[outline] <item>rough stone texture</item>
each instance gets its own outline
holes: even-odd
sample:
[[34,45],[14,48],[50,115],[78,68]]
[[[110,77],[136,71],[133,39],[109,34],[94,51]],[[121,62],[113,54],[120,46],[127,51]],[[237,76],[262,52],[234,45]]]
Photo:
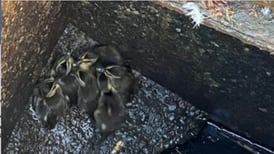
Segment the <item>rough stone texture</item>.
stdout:
[[135,69],[157,82],[186,98],[198,107],[207,111],[213,120],[217,121],[231,129],[251,139],[274,149],[274,124],[274,108],[273,104],[274,90],[274,81],[273,74],[274,58],[266,52],[242,43],[236,39],[203,26],[194,30],[189,18],[172,10],[166,9],[152,2],[68,2],[64,3],[58,2],[3,2],[3,21],[2,68],[2,98],[1,102],[3,131],[1,135],[4,146],[14,125],[27,102],[33,83],[25,81],[35,81],[41,72],[41,67],[47,63],[51,51],[64,27],[67,23],[65,19],[67,18],[94,39],[107,44],[116,44],[123,51],[123,55]]
[[269,147],[274,148],[274,126],[272,121],[274,121],[274,107],[273,103],[274,93],[274,57],[267,52],[252,46],[244,44],[239,40],[223,34],[212,29],[202,26],[198,29],[192,29],[193,25],[188,17],[151,2],[80,2],[76,3],[66,3],[67,7],[71,8],[73,13],[68,15],[74,24],[90,36],[102,43],[111,44],[115,44],[124,52],[122,53],[135,69],[182,96],[198,107],[207,111],[212,119],[256,142]]
[[[122,150],[125,154],[140,153],[156,153],[173,146],[177,144],[182,144],[194,137],[196,137],[200,130],[204,125],[206,120],[205,113],[197,109],[182,99],[177,95],[173,93],[161,86],[136,72],[136,77],[138,80],[138,90],[131,101],[126,103],[128,111],[128,118],[124,126],[101,142],[101,138],[100,134],[95,132],[95,122],[86,115],[82,116],[77,108],[73,107],[66,116],[66,117],[59,122],[54,129],[50,130],[43,128],[39,122],[34,120],[30,109],[30,105],[27,105],[24,113],[18,122],[10,137],[8,145],[4,152],[9,153],[47,153],[51,152],[58,153],[65,153],[65,152],[78,154],[79,153],[110,153],[116,143],[120,140],[124,142],[125,146]],[[53,53],[57,53],[74,52],[85,46],[92,46],[95,42],[70,24],[60,39]]]
[[2,84],[1,94],[2,120],[2,147],[6,146],[6,141],[16,122],[22,112],[32,88],[33,84],[32,82],[36,80],[40,73],[44,65],[47,61],[52,49],[56,43],[58,37],[64,29],[65,21],[61,19],[62,15],[62,7],[60,2],[20,2],[2,1],[3,11],[3,26],[2,41],[3,39],[1,58],[1,68],[2,76],[1,80]]

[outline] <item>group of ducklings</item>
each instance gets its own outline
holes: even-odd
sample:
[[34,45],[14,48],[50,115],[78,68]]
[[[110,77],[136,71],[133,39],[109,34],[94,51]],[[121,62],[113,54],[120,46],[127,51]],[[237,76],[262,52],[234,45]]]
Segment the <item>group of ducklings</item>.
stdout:
[[54,128],[59,119],[64,116],[69,108],[74,105],[78,106],[81,113],[86,113],[95,120],[96,124],[97,130],[101,132],[110,132],[122,126],[122,125],[126,118],[127,113],[125,105],[133,91],[135,83],[135,79],[130,68],[124,65],[121,55],[119,53],[114,47],[101,45],[98,45],[76,56],[72,56],[72,54],[67,54],[63,56],[55,63],[46,77],[40,78],[37,84],[35,85],[31,99],[32,104],[32,108],[37,118],[47,127]]

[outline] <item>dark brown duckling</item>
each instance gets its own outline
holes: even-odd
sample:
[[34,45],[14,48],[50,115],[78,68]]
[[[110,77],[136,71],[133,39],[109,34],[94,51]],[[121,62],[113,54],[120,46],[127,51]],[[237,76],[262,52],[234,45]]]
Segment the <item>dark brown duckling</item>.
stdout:
[[104,133],[111,132],[121,127],[123,123],[126,119],[127,112],[122,99],[117,93],[113,92],[109,91],[111,92],[105,93],[101,92],[100,97],[98,101],[98,106],[97,108],[94,112],[94,118],[96,122],[97,130],[98,131]]
[[63,93],[69,97],[69,105],[70,107],[77,104],[77,99],[78,95],[77,92],[80,86],[79,81],[78,83],[77,77],[73,74],[71,73],[68,75],[58,79],[57,81],[60,86],[61,86]]
[[68,97],[64,95],[60,86],[60,85],[53,81],[44,81],[48,83],[46,84],[51,84],[51,88],[50,89],[45,95],[45,96],[40,95],[40,91],[36,90],[42,87],[36,88],[35,88],[33,93],[32,100],[32,107],[37,117],[42,123],[44,126],[51,129],[54,128],[59,118],[60,118],[65,115],[65,114],[67,110]]
[[77,103],[80,109],[81,113],[87,112],[91,117],[93,117],[93,113],[97,106],[97,102],[99,95],[99,89],[98,89],[95,76],[91,73],[84,72],[80,71],[78,71],[77,74],[77,79],[80,84],[80,86],[77,93],[78,93],[78,96]]

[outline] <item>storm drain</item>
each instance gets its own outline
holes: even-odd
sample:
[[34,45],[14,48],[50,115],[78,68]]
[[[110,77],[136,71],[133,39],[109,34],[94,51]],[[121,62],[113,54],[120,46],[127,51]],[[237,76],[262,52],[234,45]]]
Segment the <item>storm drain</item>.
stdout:
[[[86,115],[81,115],[78,109],[73,106],[65,118],[58,122],[54,129],[50,130],[43,128],[41,124],[37,121],[33,120],[30,109],[30,106],[26,106],[25,112],[17,123],[15,128],[12,133],[7,147],[4,152],[11,153],[47,153],[51,152],[56,153],[110,153],[117,142],[122,141],[125,145],[120,149],[119,153],[157,153],[167,148],[175,145],[184,143],[192,138],[196,137],[199,132],[204,125],[206,120],[206,114],[191,105],[175,94],[137,72],[134,73],[138,79],[138,89],[132,100],[126,103],[128,111],[128,118],[124,126],[103,140],[101,134],[95,132],[95,122]],[[60,38],[53,52],[52,58],[49,62],[53,61],[54,54],[59,54],[71,51],[75,51],[86,46],[94,45],[95,41],[88,37],[82,32],[72,25],[68,25],[63,34]]]

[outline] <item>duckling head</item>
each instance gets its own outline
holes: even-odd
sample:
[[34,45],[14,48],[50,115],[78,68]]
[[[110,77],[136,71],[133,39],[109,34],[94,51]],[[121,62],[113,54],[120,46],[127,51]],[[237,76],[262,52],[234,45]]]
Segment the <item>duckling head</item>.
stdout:
[[97,46],[94,48],[94,52],[99,56],[98,61],[96,65],[100,65],[104,67],[106,67],[110,65],[121,65],[123,63],[122,58],[120,54],[114,47],[108,46]]
[[55,77],[46,77],[48,78],[39,79],[34,88],[33,93],[34,96],[38,96],[45,97],[49,92],[52,87],[53,84],[55,79],[53,78]]
[[91,66],[92,66],[96,63],[98,59],[98,55],[92,52],[89,51],[84,53],[80,56],[77,66],[78,64],[79,70],[86,72],[90,71],[91,70]]
[[69,52],[68,54],[60,58],[54,65],[52,70],[51,71],[51,76],[56,76],[61,77],[66,76],[71,72],[74,61],[74,60],[71,56]]
[[129,68],[122,66],[115,65],[107,67],[105,73],[109,80],[108,87],[113,91],[120,94],[121,97],[126,101],[128,100],[130,95],[134,92],[137,86],[136,81],[132,73],[129,69]]

